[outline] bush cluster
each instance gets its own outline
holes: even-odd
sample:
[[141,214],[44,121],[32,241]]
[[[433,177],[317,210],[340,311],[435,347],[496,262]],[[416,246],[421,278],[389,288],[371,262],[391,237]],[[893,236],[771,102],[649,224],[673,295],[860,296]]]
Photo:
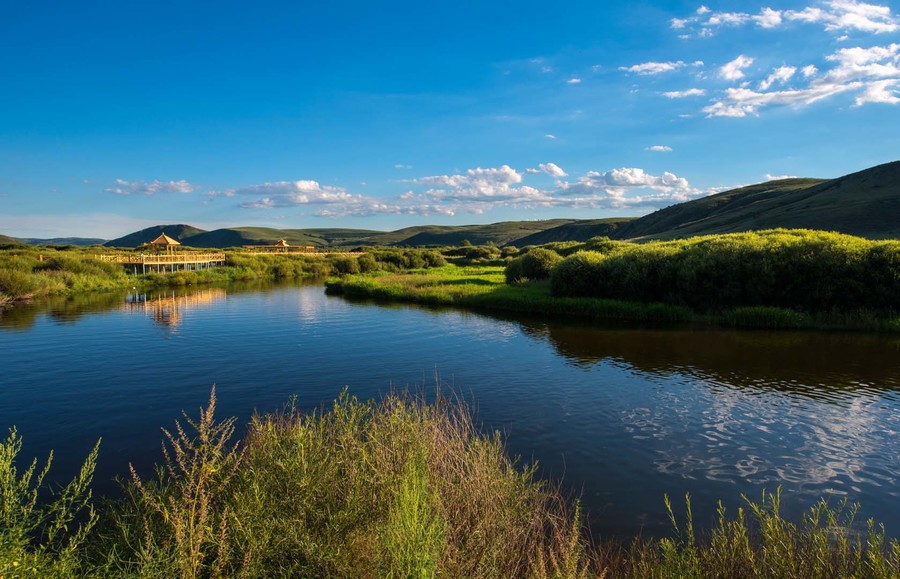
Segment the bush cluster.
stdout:
[[558,253],[544,248],[535,248],[509,262],[505,270],[506,283],[511,284],[526,280],[539,280],[548,279],[554,266],[563,259]]
[[767,306],[811,312],[851,311],[859,309],[900,311],[900,241],[871,241],[847,235],[817,231],[784,229],[698,237],[685,240],[614,246],[610,252],[580,252],[566,258],[555,267],[551,277],[552,293],[558,296],[585,296],[647,302],[661,302],[688,306],[698,311],[712,311],[745,306]]
[[501,255],[501,250],[493,245],[463,245],[463,246],[446,249],[443,253],[449,257],[459,257],[474,261],[480,261],[498,259]]

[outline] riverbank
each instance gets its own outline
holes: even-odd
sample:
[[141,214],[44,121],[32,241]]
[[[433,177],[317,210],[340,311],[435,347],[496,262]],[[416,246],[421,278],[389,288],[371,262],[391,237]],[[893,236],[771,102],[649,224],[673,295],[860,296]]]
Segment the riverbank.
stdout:
[[695,529],[689,497],[683,507],[664,499],[673,524],[670,537],[624,543],[588,537],[578,505],[565,499],[556,485],[537,479],[536,469],[509,458],[500,435],[482,435],[466,406],[438,395],[431,404],[422,397],[391,394],[376,402],[363,402],[344,394],[327,410],[302,414],[292,403],[279,412],[253,418],[241,443],[234,442],[235,419],[216,420],[214,392],[207,407],[166,432],[166,453],[158,476],[149,480],[134,473],[124,485],[124,498],[99,507],[91,496],[90,483],[98,452],[95,448],[74,480],[49,500],[34,502],[47,470],[14,468],[23,441],[13,432],[0,446],[0,497],[6,506],[0,516],[0,576],[89,577],[301,577],[746,577],[895,577],[900,570],[900,543],[886,539],[885,529],[874,521],[860,531],[851,505],[817,502],[799,523],[782,517],[779,493],[764,495],[735,514],[720,509],[718,521],[707,532]]
[[355,275],[326,281],[326,291],[333,295],[343,295],[350,298],[453,306],[477,309],[558,316],[584,320],[611,320],[650,323],[670,323],[749,328],[786,329],[843,329],[900,332],[900,319],[886,318],[864,311],[812,315],[784,308],[764,307],[743,307],[726,309],[717,313],[699,313],[687,307],[660,303],[645,303],[599,298],[553,296],[549,281],[527,282],[509,285],[505,280],[505,268],[500,266],[450,266],[439,269],[398,274]]
[[440,266],[446,263],[441,255],[435,251],[406,249],[375,250],[358,257],[338,255],[252,254],[240,251],[226,251],[225,266],[208,269],[132,275],[119,264],[103,261],[97,258],[105,251],[100,248],[69,248],[13,246],[0,250],[0,307],[39,297],[122,290],[135,288],[142,290],[163,287],[172,287],[241,281],[299,279],[377,271],[401,271],[412,268],[424,268]]

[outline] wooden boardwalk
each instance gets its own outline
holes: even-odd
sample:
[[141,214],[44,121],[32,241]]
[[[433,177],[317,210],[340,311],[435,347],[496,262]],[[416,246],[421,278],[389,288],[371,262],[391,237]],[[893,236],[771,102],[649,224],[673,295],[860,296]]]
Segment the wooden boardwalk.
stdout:
[[225,252],[178,252],[165,254],[114,254],[97,256],[100,260],[132,267],[137,274],[139,266],[142,273],[154,272],[171,272],[179,270],[193,270],[206,269],[225,264]]

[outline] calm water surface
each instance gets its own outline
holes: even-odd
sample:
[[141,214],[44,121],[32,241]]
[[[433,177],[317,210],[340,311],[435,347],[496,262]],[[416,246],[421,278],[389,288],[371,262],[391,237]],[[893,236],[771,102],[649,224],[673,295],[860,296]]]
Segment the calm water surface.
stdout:
[[257,288],[226,287],[124,296],[110,295],[51,301],[5,312],[0,319],[0,428],[15,425],[24,438],[27,458],[56,450],[54,471],[58,477],[70,476],[99,436],[103,441],[95,486],[100,493],[115,493],[114,477],[126,474],[129,461],[146,473],[160,457],[160,426],[170,426],[183,409],[194,415],[216,383],[221,415],[237,415],[245,422],[254,411],[273,411],[295,394],[304,408],[330,403],[345,387],[362,398],[375,397],[395,387],[433,387],[436,374],[474,403],[485,428],[505,431],[511,453],[540,462],[543,475],[562,480],[565,487],[582,498],[597,534],[659,534],[667,530],[662,497],[692,492],[700,523],[710,523],[717,498],[730,507],[739,505],[741,492],[754,496],[781,485],[787,514],[794,516],[822,495],[862,502],[862,516],[876,516],[894,537],[900,534],[900,339],[858,334],[756,332],[592,327],[536,318],[504,318],[459,311],[356,303],[325,295],[320,285]]

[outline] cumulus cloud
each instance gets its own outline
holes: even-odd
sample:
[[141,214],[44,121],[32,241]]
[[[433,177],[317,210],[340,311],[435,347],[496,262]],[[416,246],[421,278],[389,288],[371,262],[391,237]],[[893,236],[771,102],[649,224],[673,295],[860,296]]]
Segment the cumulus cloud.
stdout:
[[582,81],[582,79],[578,77],[572,77],[565,82],[568,84],[580,84]]
[[341,187],[329,186],[323,186],[313,180],[289,181],[270,182],[228,190],[211,192],[210,196],[224,196],[228,197],[239,196],[256,198],[241,203],[241,207],[259,209],[267,209],[281,207],[293,207],[305,205],[344,204],[357,202],[364,199],[360,196],[351,194]]
[[[571,182],[566,180],[570,175],[556,163],[545,163],[521,172],[507,165],[472,169],[456,174],[426,176],[403,181],[409,189],[403,193],[386,199],[354,194],[341,187],[320,185],[317,181],[307,180],[273,182],[216,192],[211,195],[245,198],[238,206],[248,209],[308,208],[314,215],[334,218],[382,214],[423,216],[434,215],[452,216],[461,213],[481,214],[499,208],[534,209],[561,208],[656,208],[710,194],[714,190],[701,190],[691,187],[687,180],[670,172],[655,175],[638,168],[619,168],[603,172],[589,171]],[[525,183],[526,176],[543,173],[555,178],[555,184],[546,190]]]
[[706,90],[698,88],[693,88],[680,91],[670,91],[661,93],[667,98],[672,99],[677,99],[686,98],[694,96],[702,96],[706,95]]
[[759,87],[762,90],[767,90],[776,82],[783,84],[789,81],[793,77],[797,70],[796,67],[788,66],[784,66],[777,68],[764,80],[760,82]]
[[129,181],[121,179],[116,179],[114,185],[104,190],[106,192],[122,195],[142,194],[150,196],[159,193],[190,193],[195,190],[195,186],[185,180],[173,181],[161,181],[157,180],[149,181]]
[[765,181],[770,181],[788,179],[793,179],[798,177],[791,175],[775,175],[767,173],[765,176]]
[[558,138],[553,134],[551,134],[549,133],[544,135],[544,138],[552,140],[556,140]]
[[558,179],[569,176],[564,170],[554,163],[550,162],[552,163],[540,164],[539,166],[542,171],[554,178]]
[[673,29],[683,32],[682,37],[710,37],[721,28],[753,25],[765,29],[775,29],[783,26],[788,22],[795,22],[821,25],[824,30],[831,32],[844,32],[853,31],[880,34],[900,31],[900,20],[892,12],[890,6],[863,2],[856,0],[828,0],[817,6],[808,6],[798,10],[776,10],[766,6],[755,14],[744,12],[720,12],[710,10],[704,6],[694,14],[686,18],[676,18],[671,20],[670,24]]
[[753,57],[748,57],[744,55],[740,55],[740,56],[720,67],[719,75],[726,80],[738,80],[745,77],[744,69],[748,68],[754,61]]
[[871,103],[895,105],[900,103],[900,44],[895,43],[885,46],[843,48],[826,57],[826,62],[831,63],[833,68],[823,71],[807,66],[802,69],[803,83],[799,86],[770,90],[774,82],[786,83],[796,76],[794,67],[782,67],[761,82],[757,91],[744,86],[726,89],[724,95],[702,110],[709,116],[742,117],[758,114],[761,109],[776,105],[806,106],[840,94],[851,92],[857,94],[853,105],[860,106]]
[[626,67],[619,67],[619,70],[640,75],[654,75],[677,70],[686,66],[686,63],[682,61],[676,61],[674,62],[647,62]]
[[655,152],[672,152],[673,150],[671,147],[663,145],[654,145],[645,148],[646,151]]

